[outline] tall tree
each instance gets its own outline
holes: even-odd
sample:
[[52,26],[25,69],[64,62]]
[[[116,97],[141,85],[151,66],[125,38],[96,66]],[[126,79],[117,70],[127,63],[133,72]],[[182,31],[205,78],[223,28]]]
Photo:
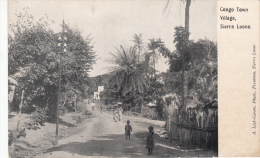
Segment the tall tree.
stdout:
[[160,56],[161,55],[165,56],[165,57],[171,54],[171,53],[168,48],[166,48],[163,41],[160,40],[162,39],[152,39],[148,40],[150,41],[147,46],[149,51],[144,54],[148,57],[148,59],[153,61],[151,61],[153,69],[153,75],[151,76],[155,77],[156,73],[155,64],[157,63]]
[[58,76],[58,63],[57,58],[55,36],[53,32],[50,28],[50,24],[46,17],[43,17],[36,21],[33,16],[28,13],[28,9],[25,9],[24,13],[17,14],[18,19],[15,23],[10,25],[8,54],[9,76],[17,74],[21,77],[23,87],[25,90],[25,99],[28,103],[35,104],[37,100],[42,100],[38,102],[37,106],[44,106],[50,102],[55,102],[57,95],[56,91],[57,87]]
[[[182,68],[181,72],[182,80],[182,92],[181,97],[182,103],[182,107],[185,107],[185,99],[188,94],[188,86],[187,88],[188,83],[188,79],[186,75],[185,74],[185,68],[186,66],[185,61],[185,57],[184,52],[182,52],[179,50],[177,50],[181,52],[181,60]],[[189,22],[190,18],[189,13],[191,2],[191,0],[182,0],[186,2],[185,11],[185,26],[184,35],[185,41],[184,46],[188,47],[189,35]],[[166,6],[165,7],[165,11],[169,6],[169,2],[172,0],[167,0]]]
[[85,93],[85,89],[88,84],[88,74],[89,72],[92,68],[92,66],[95,62],[95,57],[96,59],[95,53],[93,50],[93,45],[91,45],[91,37],[87,35],[87,38],[84,38],[81,31],[77,29],[71,28],[67,25],[65,27],[67,31],[66,35],[67,39],[66,43],[67,45],[67,50],[63,55],[63,69],[64,73],[62,79],[63,77],[63,83],[68,85],[68,87],[73,88],[78,90],[83,94]]
[[217,83],[218,85],[217,78],[217,46],[214,42],[210,41],[207,39],[204,40],[200,39],[199,41],[194,44],[194,50],[196,54],[195,61],[196,66],[192,69],[191,73],[194,73],[193,77],[196,77],[196,82],[195,86],[199,87],[200,88],[196,88],[197,92],[201,97],[200,97],[203,102],[204,100],[204,103],[217,99]]
[[159,57],[159,55],[156,50],[157,49],[159,44],[161,43],[160,39],[156,41],[154,40],[156,39],[150,39],[150,43],[149,41],[147,48],[148,47],[147,57],[148,55],[151,61],[152,60],[151,62],[153,67],[153,73],[152,75],[155,79],[156,71],[155,65],[158,61]]
[[[24,86],[25,90],[25,100],[27,100],[28,104],[45,107],[48,106],[54,106],[49,108],[50,112],[54,112],[53,114],[47,113],[51,115],[55,115],[55,104],[57,100],[57,91],[59,75],[58,70],[60,64],[58,55],[61,50],[58,46],[58,40],[59,34],[55,34],[50,28],[50,24],[46,18],[40,18],[39,20],[35,20],[33,16],[28,13],[28,9],[23,13],[17,14],[18,21],[14,24],[10,25],[9,44],[8,65],[9,63],[9,75],[19,75]],[[92,67],[92,65],[95,61],[95,56],[89,39],[84,39],[77,31],[67,28],[68,32],[67,35],[68,41],[67,52],[61,55],[64,60],[62,78],[63,92],[70,88],[76,88],[80,90],[86,82],[88,76],[88,72]]]
[[142,34],[137,35],[136,33],[134,36],[134,40],[131,40],[134,42],[134,46],[133,49],[137,49],[136,50],[138,54],[138,59],[137,59],[139,63],[141,59],[140,60],[142,53],[144,53],[146,51],[142,37]]
[[[202,105],[217,98],[217,47],[215,43],[206,39],[204,40],[200,39],[199,41],[195,42],[189,42],[189,49],[185,54],[185,60],[186,66],[185,71],[186,71],[185,75],[189,78],[189,83],[187,86],[190,92],[187,96],[187,101],[192,98],[196,98]],[[168,55],[170,64],[170,71],[165,74],[165,83],[168,87],[172,87],[173,90],[167,90],[170,92],[174,92],[180,95],[182,94],[177,92],[180,87],[181,75],[182,64],[181,63],[181,57],[180,52],[176,51],[173,53]],[[176,35],[175,39],[180,42],[176,42],[176,47],[182,48],[181,43],[183,36]]]

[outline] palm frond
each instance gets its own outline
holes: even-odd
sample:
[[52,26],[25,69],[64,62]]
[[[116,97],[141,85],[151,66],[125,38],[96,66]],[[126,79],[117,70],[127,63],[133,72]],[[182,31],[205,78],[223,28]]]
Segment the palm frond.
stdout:
[[145,61],[138,61],[138,54],[134,48],[133,47],[127,48],[120,46],[120,49],[116,48],[116,53],[112,54],[112,58],[110,62],[115,64],[115,66],[111,67],[110,67],[112,79],[111,79],[117,86],[117,92],[124,96],[131,92],[135,92],[143,93],[144,89],[145,88],[146,88],[147,83],[146,76],[144,75],[146,71],[146,66]]

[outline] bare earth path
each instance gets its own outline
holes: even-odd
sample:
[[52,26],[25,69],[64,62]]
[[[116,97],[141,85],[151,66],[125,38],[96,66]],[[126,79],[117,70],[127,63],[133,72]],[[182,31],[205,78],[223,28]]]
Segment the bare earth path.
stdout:
[[[96,108],[91,118],[84,122],[87,127],[81,132],[68,138],[60,140],[58,146],[52,147],[47,150],[43,155],[39,155],[36,157],[53,157],[57,158],[70,157],[148,157],[146,154],[147,152],[145,146],[145,134],[150,123],[150,122],[154,122],[155,129],[160,127],[164,123],[161,121],[155,121],[132,117],[124,116],[123,121],[115,122],[111,114],[104,112],[101,114],[100,110]],[[212,151],[186,151],[182,150],[169,146],[160,143],[155,141],[155,146],[154,155],[149,157],[175,156],[212,156],[217,154],[212,155]],[[124,132],[124,126],[128,118],[129,120],[130,118],[133,129],[133,132],[130,139],[125,139]],[[89,104],[87,109],[90,109]],[[142,120],[142,123],[139,121]]]

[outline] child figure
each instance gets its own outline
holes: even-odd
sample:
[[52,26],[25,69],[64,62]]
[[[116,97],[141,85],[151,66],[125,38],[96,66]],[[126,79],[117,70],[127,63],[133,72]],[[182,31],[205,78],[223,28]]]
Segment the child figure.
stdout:
[[148,127],[149,133],[146,139],[146,146],[148,150],[148,154],[146,155],[152,155],[153,154],[154,144],[153,136],[154,134],[153,127],[151,126]]
[[94,111],[95,107],[95,102],[93,100],[92,107],[92,111]]
[[130,133],[132,132],[132,128],[130,124],[130,122],[131,121],[127,120],[127,125],[125,125],[125,130],[126,140],[128,135],[129,138],[130,140]]

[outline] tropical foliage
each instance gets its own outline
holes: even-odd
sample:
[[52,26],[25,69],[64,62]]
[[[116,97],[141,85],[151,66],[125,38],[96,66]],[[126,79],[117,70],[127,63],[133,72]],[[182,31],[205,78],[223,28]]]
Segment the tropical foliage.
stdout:
[[110,78],[105,85],[105,90],[101,95],[108,98],[113,98],[116,100],[120,100],[127,104],[129,104],[133,107],[138,111],[140,111],[142,105],[145,103],[153,102],[165,94],[163,83],[157,82],[156,77],[155,64],[159,56],[163,51],[169,53],[169,50],[165,47],[163,42],[159,39],[153,39],[149,40],[149,43],[144,44],[141,34],[134,36],[134,46],[130,47],[125,47],[121,46],[117,48],[115,53],[111,53],[112,58],[108,61],[116,66],[110,68]]
[[[190,14],[190,10],[191,0],[181,0],[182,2],[186,4],[185,9],[185,26],[183,27],[175,27],[175,35],[174,43],[176,43],[176,49],[179,53],[180,51],[180,57],[178,65],[180,66],[181,72],[181,102],[182,102],[181,106],[184,107],[185,107],[186,99],[188,95],[188,77],[185,73],[187,67],[186,62],[187,56],[184,55],[186,54],[189,47],[189,28]],[[171,0],[167,0],[164,10],[165,12],[168,8],[169,10],[170,5],[169,5]]]
[[[143,43],[139,38],[140,36],[135,35],[134,41],[137,41],[134,47],[126,48],[122,46],[118,49],[116,49],[116,53],[112,54],[112,60],[109,61],[116,65],[116,66],[111,69],[110,78],[106,85],[105,90],[103,93],[105,97],[118,99],[127,103],[131,103],[132,105],[141,107],[143,103],[147,103],[156,101],[161,102],[157,104],[162,104],[162,97],[167,94],[172,93],[176,93],[181,99],[182,93],[183,76],[182,71],[184,71],[187,82],[187,89],[188,93],[185,99],[185,108],[192,102],[196,102],[196,105],[204,105],[208,102],[217,99],[217,47],[215,43],[206,39],[201,39],[196,42],[187,39],[188,34],[184,27],[176,27],[175,30],[174,40],[177,50],[172,52],[168,50],[160,39],[151,39],[145,48]],[[168,58],[169,68],[167,72],[160,73],[156,73],[154,64],[160,55]],[[142,43],[142,49],[138,47],[138,43]],[[159,113],[160,110],[157,108]]]
[[14,24],[10,25],[9,39],[9,43],[8,47],[9,51],[8,57],[9,71],[9,76],[14,76],[19,79],[20,85],[19,89],[25,90],[25,96],[28,108],[32,110],[34,105],[45,108],[50,116],[49,118],[53,118],[56,113],[55,109],[57,104],[59,73],[59,67],[62,66],[62,92],[65,92],[70,89],[76,89],[80,91],[84,94],[86,84],[87,84],[88,73],[95,61],[95,53],[93,52],[90,38],[84,39],[79,30],[70,28],[66,24],[67,35],[67,52],[61,54],[63,65],[59,59],[59,52],[63,52],[58,45],[58,40],[60,33],[56,34],[50,29],[50,23],[47,17],[37,20],[25,10],[25,13],[17,14],[18,21]]
[[110,62],[115,64],[116,66],[112,68],[113,72],[112,73],[112,77],[110,81],[114,83],[116,87],[117,92],[121,95],[119,96],[125,96],[132,92],[143,93],[148,86],[148,76],[145,75],[146,71],[147,63],[144,61],[137,61],[140,60],[140,55],[135,51],[137,50],[131,47],[129,48],[123,48],[125,47],[121,46],[120,47],[115,54],[110,54],[114,57],[110,61]]
[[[165,54],[169,59],[170,68],[168,72],[163,74],[165,83],[169,87],[168,92],[171,91],[181,96],[183,91],[182,87],[183,77],[182,71],[185,70],[185,75],[187,87],[188,94],[185,98],[185,104],[193,100],[197,100],[202,105],[217,98],[217,47],[215,43],[206,39],[204,40],[201,39],[196,42],[192,41],[185,41],[186,38],[184,38],[186,33],[184,28],[176,28],[175,37],[174,41],[179,51],[175,51],[170,54]],[[184,63],[182,63],[182,57]],[[182,52],[182,54],[179,53]]]
[[[162,98],[165,94],[174,93],[180,97],[182,102],[181,106],[184,107],[193,101],[202,105],[217,98],[217,47],[215,43],[206,39],[201,39],[195,42],[189,39],[189,12],[190,0],[186,1],[185,20],[185,27],[175,27],[174,38],[175,50],[172,52],[166,47],[161,39],[149,39],[147,43],[144,40],[142,34],[134,34],[132,42],[133,46],[118,46],[112,54],[109,62],[114,65],[106,75],[93,78],[89,78],[88,74],[95,62],[96,57],[91,42],[91,37],[83,38],[81,30],[65,26],[67,40],[66,41],[65,52],[58,44],[61,33],[54,33],[50,27],[53,21],[50,22],[47,17],[37,20],[25,10],[25,13],[17,14],[17,23],[10,25],[8,50],[9,48],[9,76],[19,76],[19,87],[18,91],[25,90],[26,109],[32,110],[35,105],[45,109],[52,119],[56,112],[55,108],[57,104],[57,93],[60,67],[62,71],[61,79],[63,96],[61,100],[62,106],[67,103],[66,99],[74,94],[69,94],[74,92],[83,96],[87,96],[98,90],[96,86],[105,85],[105,90],[101,94],[102,97],[111,98],[118,101],[122,101],[138,109],[146,103],[158,101],[158,106],[164,103]],[[156,63],[161,56],[168,59],[169,68],[167,72],[159,73],[156,70]],[[163,116],[161,108],[157,107],[161,117]]]

